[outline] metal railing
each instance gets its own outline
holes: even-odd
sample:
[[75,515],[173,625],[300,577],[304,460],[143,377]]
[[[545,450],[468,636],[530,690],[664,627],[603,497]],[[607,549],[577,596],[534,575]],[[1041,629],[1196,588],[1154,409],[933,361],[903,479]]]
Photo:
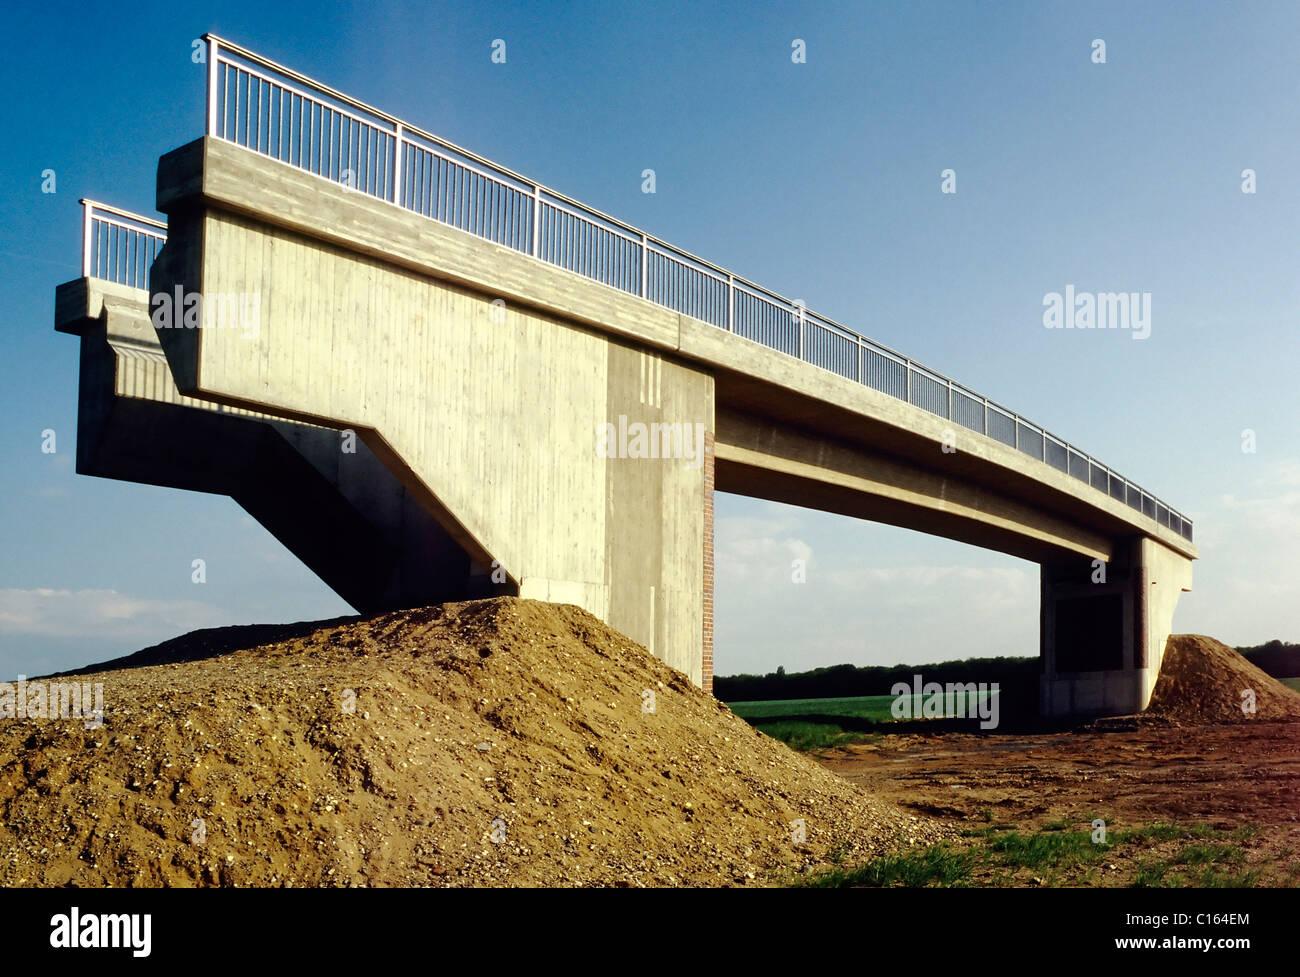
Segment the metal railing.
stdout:
[[166,239],[166,224],[84,198],[79,201],[83,205],[82,275],[111,281],[131,287],[147,289],[149,269]]
[[1182,514],[1069,443],[1015,413],[908,358],[790,300],[562,194],[226,40],[207,33],[207,134],[230,142],[605,285],[693,317],[902,400],[1018,450],[1092,486],[1191,541],[1193,524]]

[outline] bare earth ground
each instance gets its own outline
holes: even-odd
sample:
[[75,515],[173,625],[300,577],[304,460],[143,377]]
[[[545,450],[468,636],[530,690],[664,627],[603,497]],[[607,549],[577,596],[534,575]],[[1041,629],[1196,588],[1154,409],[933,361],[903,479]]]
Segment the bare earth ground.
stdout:
[[[824,765],[880,800],[977,829],[1007,824],[1025,832],[1050,827],[1086,830],[1094,818],[1103,818],[1110,830],[1140,828],[1154,823],[1205,824],[1221,829],[1253,828],[1241,843],[1249,867],[1260,870],[1260,885],[1296,885],[1300,871],[1300,696],[1260,672],[1226,646],[1202,636],[1174,636],[1148,715],[1099,721],[1073,732],[1020,735],[885,735],[873,743],[855,744],[822,753]],[[1142,863],[1169,853],[1156,843],[1146,848],[1116,851],[1089,883],[1129,884]],[[1246,687],[1256,691],[1257,713],[1249,718],[1240,709],[1240,691]],[[1031,871],[1016,881],[1032,883]]]
[[[396,613],[363,620],[197,632],[78,677],[104,683],[105,727],[94,731],[75,719],[0,719],[0,886],[194,886],[753,885],[828,866],[827,852],[855,861],[956,835],[954,828],[850,788],[814,761],[759,733],[673,669],[577,607],[500,598]],[[800,818],[807,840],[795,841]]]
[[[1188,638],[1170,650],[1152,718],[1100,722],[1082,732],[1027,735],[895,735],[833,752],[817,761],[762,735],[681,675],[577,607],[501,598],[339,621],[198,631],[77,677],[104,685],[105,726],[88,730],[79,719],[0,718],[0,886],[224,886],[743,885],[779,883],[937,843],[972,844],[961,828],[1007,821],[1027,829],[1065,818],[1080,827],[1098,815],[1115,828],[1171,820],[1260,827],[1245,843],[1270,882],[1292,885],[1300,806],[1300,722],[1300,699],[1211,639]],[[1135,868],[1120,855],[1103,884],[1131,880]],[[1240,715],[1240,690],[1258,692],[1257,716]]]

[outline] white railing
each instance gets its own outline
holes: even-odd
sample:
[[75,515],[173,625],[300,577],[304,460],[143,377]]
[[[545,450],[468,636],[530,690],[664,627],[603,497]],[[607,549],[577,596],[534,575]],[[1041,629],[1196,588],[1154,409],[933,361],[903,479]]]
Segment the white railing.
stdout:
[[438,137],[215,35],[207,34],[207,133],[600,283],[694,317],[903,400],[1022,451],[1122,501],[1190,540],[1193,526],[1183,515],[1070,444],[1017,414],[875,342],[796,303]]
[[166,225],[156,220],[83,198],[82,275],[111,281],[134,288],[147,289],[149,269],[166,239]]

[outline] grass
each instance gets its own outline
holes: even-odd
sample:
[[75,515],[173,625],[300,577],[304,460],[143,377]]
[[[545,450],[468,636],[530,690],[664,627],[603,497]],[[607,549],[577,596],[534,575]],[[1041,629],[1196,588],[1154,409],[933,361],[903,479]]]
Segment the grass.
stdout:
[[1300,693],[1300,677],[1290,677],[1279,679],[1283,684]]
[[[1130,883],[1136,887],[1250,887],[1258,884],[1262,872],[1246,868],[1246,852],[1236,843],[1250,836],[1254,829],[1220,830],[1204,824],[1183,825],[1162,823],[1109,831],[1106,843],[1093,843],[1091,830],[1071,830],[1070,822],[1057,821],[1031,832],[999,825],[963,831],[969,842],[965,848],[946,843],[883,857],[851,868],[840,865],[792,883],[798,887],[991,886],[1033,884],[1058,885],[1067,884],[1106,885],[1103,870],[1117,859],[1136,859],[1136,871]],[[1170,850],[1159,859],[1142,858],[1156,846]]]
[[1105,846],[1094,844],[1088,832],[1070,832],[1048,829],[1037,833],[1023,834],[1015,831],[987,838],[986,849],[1000,867],[1033,869],[1058,868],[1098,860],[1106,854]]
[[[1250,888],[1258,885],[1261,874],[1259,870],[1243,868],[1244,853],[1237,849],[1228,849],[1222,858],[1215,854],[1213,864],[1187,867],[1181,864],[1178,859],[1161,861],[1155,860],[1142,863],[1132,885],[1138,888]],[[1219,867],[1218,861],[1229,861],[1228,867]]]
[[932,846],[922,851],[886,856],[851,869],[836,868],[796,883],[801,887],[825,888],[848,887],[879,887],[902,886],[906,887],[955,886],[968,881],[974,860],[970,852],[953,851],[945,846]]
[[[1190,844],[1168,858],[1142,861],[1134,882],[1134,886],[1150,888],[1173,888],[1190,886],[1206,888],[1235,888],[1252,887],[1258,884],[1261,871],[1244,868],[1247,860],[1245,851],[1237,844],[1217,842]],[[1201,830],[1195,832],[1194,837],[1222,839],[1226,841],[1242,840],[1252,832],[1249,828],[1229,832],[1217,832],[1200,825]]]
[[[812,715],[833,717],[840,716],[877,722],[894,721],[892,707],[895,697],[890,695],[856,697],[750,701],[727,703],[731,711],[747,721]],[[972,707],[980,701],[977,694],[971,694],[967,705]]]
[[1251,836],[1256,831],[1253,827],[1245,826],[1229,831],[1214,828],[1207,824],[1182,825],[1163,823],[1158,823],[1144,827],[1119,831],[1116,835],[1116,839],[1140,845],[1149,845],[1161,842],[1179,840],[1214,840],[1218,839],[1241,841]]
[[756,701],[727,703],[731,711],[741,718],[752,722],[756,720],[812,715],[833,717],[838,716],[875,721],[888,721],[893,719],[890,709],[893,701],[893,696],[874,696],[838,698]]
[[829,748],[850,742],[858,741],[864,738],[863,733],[845,731],[840,725],[788,720],[765,724],[754,724],[756,728],[769,736],[782,741],[797,751],[808,751]]
[[1190,846],[1184,849],[1171,861],[1175,864],[1184,865],[1209,865],[1224,862],[1235,865],[1239,865],[1245,862],[1245,853],[1240,847],[1228,845],[1213,845],[1204,844]]
[[842,864],[849,848],[849,843],[846,839],[842,839],[833,845],[828,851],[826,857],[829,862],[836,865]]
[[[800,751],[816,750],[871,738],[860,729],[852,729],[855,725],[893,722],[893,695],[877,696],[735,702],[727,703],[732,712],[766,734]],[[972,714],[979,701],[978,694],[972,694],[968,700],[967,715]],[[839,716],[846,722],[835,722]]]

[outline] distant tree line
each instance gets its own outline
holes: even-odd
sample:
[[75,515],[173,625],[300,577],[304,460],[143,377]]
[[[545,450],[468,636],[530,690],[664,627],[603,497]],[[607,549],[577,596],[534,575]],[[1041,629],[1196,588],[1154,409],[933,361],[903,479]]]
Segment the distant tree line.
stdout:
[[844,664],[788,674],[782,666],[768,675],[739,675],[714,677],[714,695],[726,702],[889,695],[896,682],[911,684],[914,675],[921,674],[923,682],[954,683],[998,683],[1002,694],[1017,697],[1022,693],[1027,694],[1036,702],[1040,667],[1038,658],[996,657],[948,661],[934,664],[860,667]]
[[1274,677],[1281,678],[1300,677],[1300,645],[1286,643],[1275,639],[1264,644],[1250,647],[1238,647],[1237,651],[1262,670]]
[[[788,674],[782,665],[774,672],[763,675],[744,674],[714,677],[714,695],[726,702],[801,699],[889,695],[896,682],[911,684],[914,675],[920,674],[924,682],[953,683],[999,683],[1003,696],[1028,703],[1037,701],[1040,657],[995,657],[957,660],[925,665],[859,666],[844,664]],[[1300,676],[1300,645],[1284,643],[1276,639],[1259,646],[1237,648],[1238,652],[1269,675],[1280,678]]]

